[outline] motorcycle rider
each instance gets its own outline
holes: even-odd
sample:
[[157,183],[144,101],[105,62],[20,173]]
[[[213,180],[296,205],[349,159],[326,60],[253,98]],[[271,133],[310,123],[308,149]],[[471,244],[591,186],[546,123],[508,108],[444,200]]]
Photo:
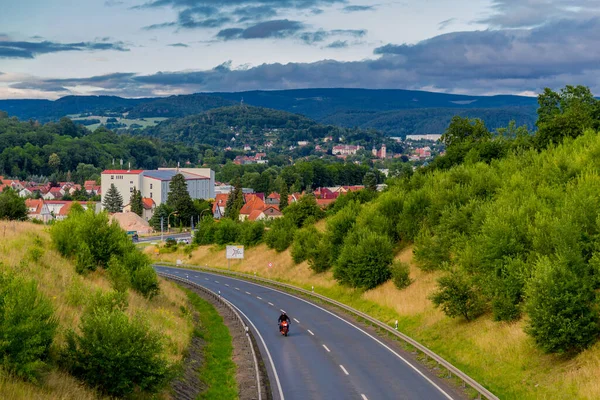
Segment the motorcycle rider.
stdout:
[[279,316],[278,321],[279,330],[281,330],[281,324],[283,321],[287,321],[288,325],[288,331],[291,324],[290,318],[287,315],[285,311],[282,311],[281,315]]

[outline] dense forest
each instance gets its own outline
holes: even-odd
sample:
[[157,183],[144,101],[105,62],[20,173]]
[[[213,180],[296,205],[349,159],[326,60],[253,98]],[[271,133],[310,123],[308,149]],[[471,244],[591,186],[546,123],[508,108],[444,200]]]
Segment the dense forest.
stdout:
[[141,131],[136,131],[136,134],[158,137],[167,141],[175,141],[193,144],[201,143],[219,147],[235,146],[236,142],[256,146],[269,141],[277,142],[280,148],[296,145],[298,141],[311,141],[331,136],[337,139],[343,137],[345,142],[364,145],[381,143],[384,139],[381,134],[373,130],[347,129],[329,125],[322,125],[304,116],[283,111],[271,109],[247,106],[234,106],[215,109],[203,113],[182,118],[171,119]]
[[[25,180],[29,176],[61,177],[65,178],[68,171],[77,182],[98,177],[101,170],[122,159],[127,166],[130,162],[132,167],[151,169],[161,166],[174,165],[181,160],[197,160],[200,153],[205,151],[206,146],[191,146],[178,143],[164,143],[158,140],[117,134],[104,128],[91,132],[82,126],[74,124],[70,119],[64,118],[57,123],[40,124],[36,122],[21,122],[15,118],[9,118],[6,113],[0,112],[0,174]],[[59,156],[49,163],[52,154]]]

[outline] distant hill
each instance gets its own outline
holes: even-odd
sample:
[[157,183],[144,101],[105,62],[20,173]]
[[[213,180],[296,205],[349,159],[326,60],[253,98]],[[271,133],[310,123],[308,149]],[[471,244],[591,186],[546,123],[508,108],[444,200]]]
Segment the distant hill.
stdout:
[[358,129],[347,129],[334,126],[321,124],[304,116],[283,111],[260,107],[246,106],[231,106],[211,110],[195,115],[179,118],[173,118],[162,122],[157,125],[134,133],[154,137],[159,137],[163,140],[193,144],[206,144],[220,147],[224,147],[245,144],[256,146],[268,141],[276,142],[279,147],[296,145],[298,141],[311,141],[329,136],[339,137],[344,136],[348,142],[363,144],[379,143],[383,138],[381,134],[373,131],[365,131]]
[[127,99],[111,96],[68,96],[55,101],[41,100],[0,100],[0,109],[21,119],[36,119],[43,122],[57,120],[66,115],[87,113],[91,115],[108,116],[113,113],[128,113],[127,118],[182,117],[198,114],[213,109],[242,104],[285,111],[306,116],[318,122],[343,126],[380,129],[390,135],[400,135],[412,133],[442,133],[453,115],[458,115],[482,118],[491,130],[504,125],[514,118],[518,124],[533,127],[536,119],[537,99],[529,97],[505,95],[499,96],[472,96],[404,90],[336,89],[300,89],[296,90],[256,91],[229,93],[201,93],[160,98]]

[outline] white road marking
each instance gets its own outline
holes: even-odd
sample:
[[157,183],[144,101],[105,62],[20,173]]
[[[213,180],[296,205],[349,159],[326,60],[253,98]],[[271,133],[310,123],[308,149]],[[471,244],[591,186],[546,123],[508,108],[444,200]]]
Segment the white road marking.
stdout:
[[267,303],[271,306],[274,306],[274,304],[270,302]]
[[293,318],[296,323],[300,323],[300,321],[299,321],[295,318]]
[[307,330],[310,334],[314,336],[314,334],[311,330]]
[[325,345],[324,344],[322,345],[327,352],[331,352],[329,348]]
[[207,278],[204,279],[207,281],[209,281],[209,279]]
[[262,336],[252,321],[237,307],[232,303],[226,300],[225,300],[241,314],[245,317],[247,321],[251,324],[255,331],[258,335],[267,354],[276,382],[280,397],[280,400],[284,400],[284,396],[279,378],[272,358],[268,348]]
[[345,369],[343,365],[340,365],[340,367],[342,370],[346,375],[349,375],[348,371]]
[[220,284],[218,283],[220,282],[215,280],[215,283]]
[[225,286],[229,287],[230,285],[229,284],[225,284]]
[[280,312],[284,313],[286,312],[282,309],[280,309]]
[[368,398],[363,394],[361,394],[362,399],[364,400],[368,400]]
[[236,287],[236,288],[234,289],[239,291],[240,289]]
[[245,293],[249,295],[252,293],[246,291]]
[[256,295],[257,299],[262,300],[262,298],[258,296],[257,297]]
[[[291,294],[275,289],[241,279],[227,277],[231,280],[239,281],[248,284],[256,286],[263,289],[267,288],[268,289],[295,299],[310,305],[342,321],[362,333],[376,342],[389,351],[411,368],[429,383],[433,386],[445,397],[449,400],[454,400],[453,398],[415,366],[395,351],[375,337],[359,327],[337,315],[311,302]],[[206,272],[208,274],[215,275],[214,273]],[[313,333],[309,331],[309,333]]]

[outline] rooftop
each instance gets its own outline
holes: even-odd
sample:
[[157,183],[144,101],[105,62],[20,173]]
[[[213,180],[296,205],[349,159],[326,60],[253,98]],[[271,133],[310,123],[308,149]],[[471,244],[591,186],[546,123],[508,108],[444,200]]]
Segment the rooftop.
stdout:
[[202,176],[186,172],[171,170],[148,170],[144,172],[144,176],[163,181],[170,181],[175,175],[180,174],[184,176],[186,180],[208,180],[209,178],[205,176]]

